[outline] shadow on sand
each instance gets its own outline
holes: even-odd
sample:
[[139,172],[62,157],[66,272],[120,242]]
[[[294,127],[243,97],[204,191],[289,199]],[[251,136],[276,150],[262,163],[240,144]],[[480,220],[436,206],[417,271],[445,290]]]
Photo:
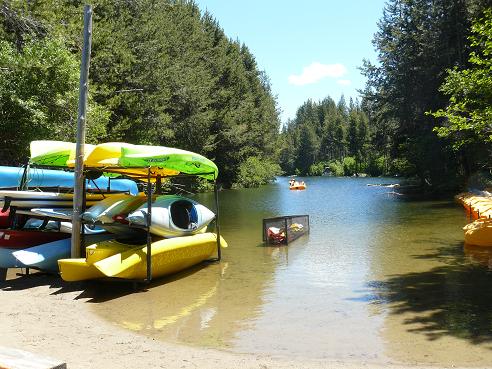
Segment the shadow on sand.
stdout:
[[136,283],[132,281],[115,279],[107,280],[95,280],[76,282],[64,282],[59,275],[40,272],[35,271],[29,274],[21,273],[20,269],[11,271],[9,279],[0,282],[0,291],[18,291],[43,286],[49,286],[50,289],[55,289],[50,295],[56,295],[75,292],[81,292],[73,299],[87,299],[87,302],[94,303],[100,303],[125,296],[134,293],[143,293],[150,289],[169,283],[173,282],[191,275],[206,267],[209,263],[205,262],[166,277],[162,277],[154,280],[149,283],[143,282]]

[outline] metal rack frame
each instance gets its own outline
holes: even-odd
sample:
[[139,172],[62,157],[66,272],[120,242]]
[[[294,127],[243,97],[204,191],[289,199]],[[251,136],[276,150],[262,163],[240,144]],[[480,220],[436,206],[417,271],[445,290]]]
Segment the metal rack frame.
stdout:
[[[85,189],[86,178],[85,173],[89,171],[96,171],[120,174],[124,178],[135,180],[146,181],[147,187],[147,205],[148,211],[146,217],[146,224],[144,227],[147,233],[147,253],[146,257],[147,271],[147,278],[142,282],[150,283],[152,280],[152,260],[151,256],[152,246],[152,238],[150,233],[152,209],[152,196],[153,192],[151,179],[155,179],[156,187],[156,194],[160,194],[162,189],[162,178],[184,178],[197,177],[207,175],[213,175],[215,204],[215,227],[217,238],[217,257],[206,261],[211,262],[221,262],[221,256],[220,228],[219,215],[219,206],[217,178],[214,172],[207,172],[191,174],[180,174],[165,176],[154,174],[152,172],[151,167],[147,167],[147,174],[127,176],[121,173],[121,169],[145,169],[142,167],[90,167],[84,166],[83,179],[84,187],[83,191],[84,195],[84,207],[87,193]],[[24,170],[24,174],[32,167],[47,169],[53,169],[60,170],[60,167],[45,165],[39,165],[27,164]],[[85,254],[84,226],[81,229],[81,243],[80,245],[81,255]],[[73,168],[62,168],[67,171],[73,171]],[[88,223],[81,220],[82,225]],[[23,175],[23,178],[27,176]]]

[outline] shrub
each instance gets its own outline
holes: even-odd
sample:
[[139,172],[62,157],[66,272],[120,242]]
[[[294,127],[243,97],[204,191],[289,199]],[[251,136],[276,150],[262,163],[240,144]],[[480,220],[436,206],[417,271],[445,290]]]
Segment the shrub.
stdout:
[[269,160],[266,160],[256,156],[253,156],[248,158],[240,165],[238,179],[234,187],[258,187],[261,185],[266,184],[274,180],[276,176],[282,174],[282,172],[279,165]]
[[312,164],[310,167],[308,173],[311,176],[319,176],[323,175],[324,169],[326,165],[326,163],[322,162],[318,162],[320,163]]
[[344,174],[343,164],[339,161],[336,160],[329,162],[328,165],[330,171],[332,175],[337,176],[343,176]]
[[374,157],[370,160],[366,169],[366,170],[370,176],[380,176],[386,174],[387,160],[384,156],[380,156],[378,157]]
[[351,176],[355,174],[357,170],[356,169],[356,162],[355,158],[351,157],[345,157],[343,160],[343,171],[345,176]]
[[391,174],[396,175],[408,176],[412,175],[415,171],[415,167],[408,160],[404,158],[399,158],[392,161],[390,170]]

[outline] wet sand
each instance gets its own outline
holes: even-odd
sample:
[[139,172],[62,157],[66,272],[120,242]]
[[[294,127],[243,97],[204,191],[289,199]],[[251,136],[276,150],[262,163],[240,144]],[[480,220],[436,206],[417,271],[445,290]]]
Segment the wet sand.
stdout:
[[97,300],[102,288],[110,289],[115,288],[113,284],[64,283],[59,277],[39,274],[21,277],[15,274],[20,270],[10,270],[7,282],[0,282],[0,325],[1,329],[0,346],[15,348],[50,357],[67,363],[69,369],[84,368],[331,368],[351,369],[356,368],[387,368],[391,369],[404,368],[437,368],[435,367],[415,365],[411,366],[385,361],[357,361],[329,359],[317,360],[298,358],[273,357],[267,354],[235,354],[219,350],[182,346],[155,340],[121,328],[102,319],[92,312],[91,304],[104,302]]

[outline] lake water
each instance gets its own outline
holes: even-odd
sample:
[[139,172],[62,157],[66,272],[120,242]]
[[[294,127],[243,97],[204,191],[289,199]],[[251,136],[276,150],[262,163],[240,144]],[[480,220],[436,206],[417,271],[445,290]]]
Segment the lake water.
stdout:
[[[395,362],[477,366],[491,364],[492,355],[492,256],[485,249],[464,248],[462,228],[468,221],[462,208],[452,201],[426,202],[406,201],[389,193],[391,188],[366,186],[371,183],[395,183],[394,179],[306,177],[307,191],[288,191],[288,178],[280,178],[276,183],[256,189],[221,191],[220,196],[221,232],[230,245],[224,250],[222,263],[198,267],[153,283],[147,291],[141,293],[123,292],[94,299],[93,309],[96,313],[120,326],[159,340],[244,353],[262,353],[277,356],[379,361],[390,360]],[[311,226],[310,233],[287,246],[265,247],[262,243],[262,218],[293,214],[309,214]],[[196,199],[213,209],[213,195],[201,194]]]

